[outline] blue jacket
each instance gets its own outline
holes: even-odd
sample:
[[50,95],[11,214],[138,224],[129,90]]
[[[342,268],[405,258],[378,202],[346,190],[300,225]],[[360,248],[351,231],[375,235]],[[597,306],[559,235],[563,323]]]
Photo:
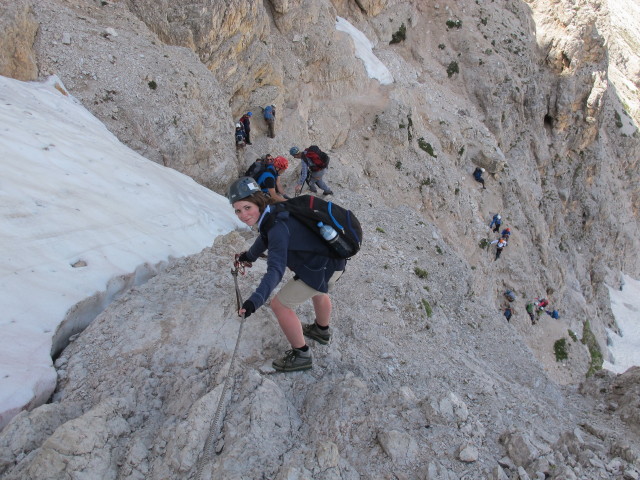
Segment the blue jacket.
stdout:
[[263,305],[276,287],[281,281],[287,267],[295,273],[295,277],[302,281],[310,287],[322,293],[328,293],[328,281],[336,271],[344,271],[346,264],[346,260],[332,257],[329,248],[320,237],[285,211],[275,213],[270,205],[265,210],[259,222],[259,235],[247,253],[248,260],[252,262],[258,259],[261,254],[268,249],[269,253],[267,259],[267,271],[254,293],[248,299],[253,303],[256,309]]
[[271,120],[275,119],[275,118],[272,106],[270,105],[264,108],[264,118],[267,120]]
[[264,193],[268,193],[268,188],[264,185],[266,178],[274,178],[274,186],[271,188],[275,188],[275,180],[277,179],[278,175],[273,165],[268,165],[266,169],[259,175],[256,181]]

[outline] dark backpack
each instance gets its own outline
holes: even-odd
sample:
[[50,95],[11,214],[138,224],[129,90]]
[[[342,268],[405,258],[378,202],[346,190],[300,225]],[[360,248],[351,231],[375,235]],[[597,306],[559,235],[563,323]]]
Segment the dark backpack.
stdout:
[[319,147],[315,145],[312,145],[305,150],[305,155],[310,162],[309,167],[311,171],[315,172],[324,169],[328,167],[330,158],[326,153],[319,149]]
[[252,163],[246,171],[244,176],[253,177],[257,181],[261,174],[266,171],[268,165],[260,159]]
[[[291,215],[315,233],[324,240],[336,258],[349,258],[356,254],[360,249],[362,241],[362,229],[359,221],[352,212],[332,202],[328,202],[317,197],[308,195],[302,195],[271,206],[277,211],[286,210]],[[334,228],[340,238],[335,242],[328,242],[322,237],[318,225],[319,221]]]

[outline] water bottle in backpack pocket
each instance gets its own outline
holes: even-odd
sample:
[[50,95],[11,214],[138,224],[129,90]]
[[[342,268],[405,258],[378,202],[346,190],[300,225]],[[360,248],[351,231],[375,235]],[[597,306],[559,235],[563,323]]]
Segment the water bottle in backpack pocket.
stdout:
[[335,229],[328,225],[326,225],[322,222],[318,222],[317,226],[319,227],[320,233],[331,249],[341,258],[349,258],[353,253],[352,247],[340,236]]
[[332,202],[328,202],[314,196],[303,195],[272,205],[276,211],[286,211],[304,225],[325,241],[334,257],[346,259],[353,257],[360,249],[362,241],[362,229],[359,221],[353,212]]

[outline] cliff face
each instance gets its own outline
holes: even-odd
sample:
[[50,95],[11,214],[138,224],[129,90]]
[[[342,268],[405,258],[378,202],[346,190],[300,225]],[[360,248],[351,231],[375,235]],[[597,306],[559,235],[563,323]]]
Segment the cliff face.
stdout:
[[[27,80],[55,72],[73,94],[127,144],[150,159],[183,172],[220,193],[253,160],[264,153],[285,154],[292,145],[318,144],[332,156],[329,180],[338,201],[354,209],[365,225],[365,245],[335,295],[338,338],[312,376],[269,377],[259,368],[283,346],[275,323],[261,321],[239,358],[242,376],[226,415],[224,448],[211,467],[218,478],[259,478],[262,467],[268,478],[461,478],[468,468],[480,478],[526,478],[517,466],[563,478],[633,477],[638,441],[619,424],[616,408],[599,396],[612,380],[603,376],[579,398],[560,385],[581,383],[592,359],[586,347],[568,340],[567,329],[586,338],[586,319],[606,356],[606,326],[614,327],[605,284],[618,286],[620,272],[640,276],[638,96],[637,24],[619,12],[637,7],[620,1],[405,1],[383,0],[161,1],[1,0],[3,29],[0,35],[0,73]],[[178,478],[193,473],[215,409],[235,333],[229,279],[209,278],[210,272],[227,271],[229,255],[245,247],[249,237],[232,234],[202,254],[183,261],[112,307],[56,363],[64,373],[53,403],[20,416],[1,440],[12,446],[2,465],[15,476],[45,474],[52,457],[64,464],[58,443],[77,456],[59,471],[80,471],[89,463],[126,478]],[[383,86],[369,77],[348,35],[335,29],[336,15],[345,18],[367,36],[396,82]],[[532,329],[524,312],[524,300],[546,295],[562,314],[561,322],[544,321]],[[482,245],[494,236],[486,227],[496,211],[514,232],[507,250],[498,261]],[[254,111],[252,147],[236,153],[232,137],[234,122],[248,110]],[[91,448],[82,453],[78,425],[104,437],[113,463]],[[509,287],[519,295],[516,319],[506,326],[500,312],[501,293]],[[276,139],[267,138],[259,107],[274,103],[278,110]],[[569,343],[569,360],[557,363],[552,344],[563,336]],[[481,190],[470,174],[477,165],[486,168],[487,190]],[[299,172],[294,161],[283,179],[291,188]],[[206,317],[222,332],[211,333],[201,321]],[[416,266],[429,272],[428,282],[414,275]],[[405,40],[389,44],[404,27]],[[128,339],[114,347],[110,335]],[[163,333],[146,339],[147,331]]]

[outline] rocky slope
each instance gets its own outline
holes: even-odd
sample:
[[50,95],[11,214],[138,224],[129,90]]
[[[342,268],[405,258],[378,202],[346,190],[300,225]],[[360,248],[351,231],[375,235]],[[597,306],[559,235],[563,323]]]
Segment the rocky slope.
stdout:
[[[196,478],[200,470],[204,478],[425,478],[638,478],[637,371],[616,379],[600,373],[578,389],[598,350],[578,342],[593,331],[602,352],[606,343],[605,327],[614,327],[605,284],[618,285],[620,271],[638,277],[638,162],[636,50],[617,18],[620,2],[574,1],[411,2],[390,0],[170,2],[61,0],[42,2],[1,0],[0,73],[26,80],[53,73],[124,142],[149,158],[177,169],[219,192],[254,158],[266,152],[285,153],[291,145],[319,144],[333,156],[329,180],[339,202],[351,206],[365,224],[365,244],[334,294],[336,339],[329,347],[314,346],[316,365],[311,373],[270,376],[269,362],[287,346],[267,308],[247,320],[233,374],[234,387],[219,426],[223,435],[209,451],[205,449],[238,330],[228,260],[253,237],[248,233],[232,233],[198,255],[180,261],[106,310],[56,361],[61,381],[52,403],[21,414],[0,433],[0,470],[9,478],[67,478],[85,472],[97,478]],[[367,77],[347,35],[334,29],[336,14],[347,19],[376,44],[376,54],[389,68],[396,82],[386,87]],[[514,232],[508,248],[498,261],[481,244],[493,236],[486,226],[494,212],[501,212]],[[231,135],[234,119],[247,110],[254,110],[254,146],[236,154]],[[545,294],[562,313],[560,321],[544,318],[533,328],[524,311],[524,300]],[[258,108],[273,102],[279,109],[276,139],[267,139]],[[499,310],[506,287],[518,293],[515,318],[507,325]],[[480,190],[469,174],[477,164],[488,169],[487,190]],[[265,267],[258,263],[240,285],[247,296]],[[569,359],[556,363],[552,344],[566,337]],[[404,24],[406,40],[388,44]],[[297,173],[293,167],[283,178],[292,186]]]

